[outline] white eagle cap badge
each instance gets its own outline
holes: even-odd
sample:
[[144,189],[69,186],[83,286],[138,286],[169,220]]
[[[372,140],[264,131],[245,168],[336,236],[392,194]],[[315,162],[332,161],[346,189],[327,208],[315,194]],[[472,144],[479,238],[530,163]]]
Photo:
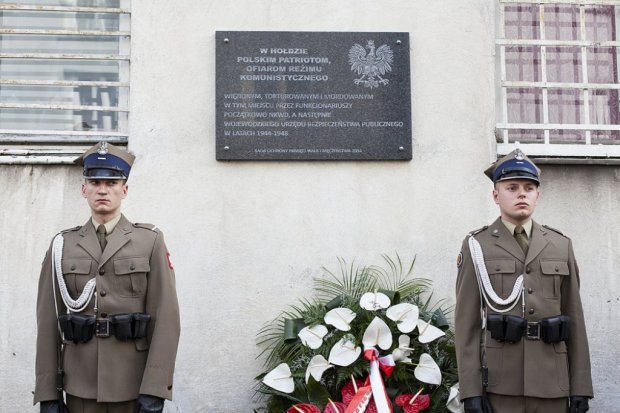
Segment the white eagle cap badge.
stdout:
[[515,158],[516,159],[520,161],[525,159],[523,152],[519,149],[516,149]]
[[98,152],[99,155],[106,155],[108,152],[108,146],[107,142],[100,142],[99,148],[97,152]]

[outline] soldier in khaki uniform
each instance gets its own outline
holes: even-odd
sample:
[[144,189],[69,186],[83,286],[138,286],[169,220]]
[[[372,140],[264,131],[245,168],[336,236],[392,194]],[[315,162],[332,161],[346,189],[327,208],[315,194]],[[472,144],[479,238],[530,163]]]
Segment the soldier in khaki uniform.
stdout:
[[[518,149],[494,163],[485,173],[494,183],[493,197],[500,210],[500,217],[493,223],[469,234],[464,241],[457,263],[455,326],[460,395],[466,413],[567,413],[583,413],[588,411],[588,401],[593,395],[588,344],[579,290],[579,273],[570,239],[554,229],[540,225],[531,219],[539,196],[539,169]],[[486,319],[486,328],[481,322]]]
[[[121,213],[121,204],[128,191],[127,181],[134,156],[102,141],[84,153],[76,162],[83,166],[84,178],[82,193],[91,208],[91,218],[83,225],[62,232],[55,237],[43,263],[39,284],[37,306],[37,338],[35,403],[40,402],[42,412],[62,412],[62,392],[57,391],[58,367],[64,368],[64,389],[67,394],[67,405],[71,413],[88,413],[111,412],[126,413],[163,412],[164,400],[172,398],[173,374],[180,330],[179,312],[173,267],[161,232],[152,225],[131,223]],[[65,349],[60,353],[60,341]]]

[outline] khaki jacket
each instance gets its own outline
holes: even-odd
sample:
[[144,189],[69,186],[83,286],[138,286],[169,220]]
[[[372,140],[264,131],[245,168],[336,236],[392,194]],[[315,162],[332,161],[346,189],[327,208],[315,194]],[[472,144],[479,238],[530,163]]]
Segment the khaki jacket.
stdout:
[[[570,338],[567,343],[563,342],[548,344],[541,341],[523,339],[513,344],[495,341],[487,331],[486,342],[487,362],[489,370],[489,381],[488,392],[496,394],[545,398],[555,398],[571,396],[593,396],[588,344],[579,290],[579,274],[570,239],[556,231],[533,222],[531,238],[526,256],[506,226],[498,219],[493,224],[473,233],[482,248],[486,267],[493,287],[500,297],[506,298],[510,293],[518,276],[524,274],[525,317],[530,321],[538,321],[543,318],[562,314],[570,317]],[[462,247],[456,287],[455,333],[461,399],[482,395],[481,374],[481,337],[480,296],[473,263],[466,237]],[[521,301],[507,314],[523,316]]]
[[[94,314],[94,306],[97,302],[99,316],[136,312],[143,312],[152,315],[146,338],[121,342],[114,337],[102,338],[94,337],[86,343],[66,342],[64,359],[65,389],[70,395],[105,402],[117,402],[135,399],[142,393],[168,399],[172,398],[173,374],[180,331],[180,321],[174,274],[162,233],[148,224],[132,224],[123,216],[107,239],[107,246],[102,254],[95,230],[90,220],[84,225],[63,232],[64,242],[62,265],[66,285],[72,298],[78,298],[88,280],[97,277],[96,293],[89,305],[81,314]],[[52,285],[51,250],[48,251],[42,266],[39,283],[37,305],[37,336],[35,402],[57,399],[56,382],[58,332]],[[60,314],[67,312],[55,285]]]

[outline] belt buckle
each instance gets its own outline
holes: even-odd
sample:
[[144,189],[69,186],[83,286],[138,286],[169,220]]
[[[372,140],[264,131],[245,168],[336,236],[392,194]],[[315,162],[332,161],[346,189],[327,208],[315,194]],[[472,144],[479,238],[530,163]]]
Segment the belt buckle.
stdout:
[[531,340],[539,340],[540,338],[540,326],[538,322],[528,322],[527,324],[526,335],[526,339]]
[[96,337],[105,338],[109,337],[110,335],[110,322],[109,318],[99,318],[96,320],[95,333]]

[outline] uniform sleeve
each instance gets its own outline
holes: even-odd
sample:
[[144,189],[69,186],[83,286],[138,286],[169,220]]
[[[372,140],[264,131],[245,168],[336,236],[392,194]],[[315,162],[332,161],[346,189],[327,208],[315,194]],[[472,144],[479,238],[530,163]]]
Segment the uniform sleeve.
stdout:
[[56,382],[58,363],[58,334],[56,314],[54,306],[51,260],[51,245],[43,261],[39,281],[36,307],[37,325],[36,355],[35,370],[36,382],[35,386],[34,399],[35,404],[41,401],[53,400],[57,398]]
[[570,276],[563,281],[561,289],[561,304],[562,314],[570,316],[570,336],[567,342],[570,377],[570,395],[593,397],[593,390],[591,378],[591,372],[589,348],[579,288],[580,281],[579,276],[579,271],[574,254],[572,246],[572,242],[569,242],[569,262]]
[[179,308],[175,283],[175,274],[169,259],[168,251],[161,232],[158,231],[150,260],[150,271],[148,275],[148,281],[146,303],[146,312],[152,316],[149,325],[149,350],[147,362],[140,389],[140,393],[168,399],[172,399],[173,375],[180,331],[180,323]]
[[463,399],[482,395],[480,347],[481,331],[480,306],[480,295],[473,262],[471,256],[467,239],[464,239],[461,251],[462,256],[460,265],[458,269],[458,276],[456,284],[455,331],[455,341],[458,369],[460,398]]

